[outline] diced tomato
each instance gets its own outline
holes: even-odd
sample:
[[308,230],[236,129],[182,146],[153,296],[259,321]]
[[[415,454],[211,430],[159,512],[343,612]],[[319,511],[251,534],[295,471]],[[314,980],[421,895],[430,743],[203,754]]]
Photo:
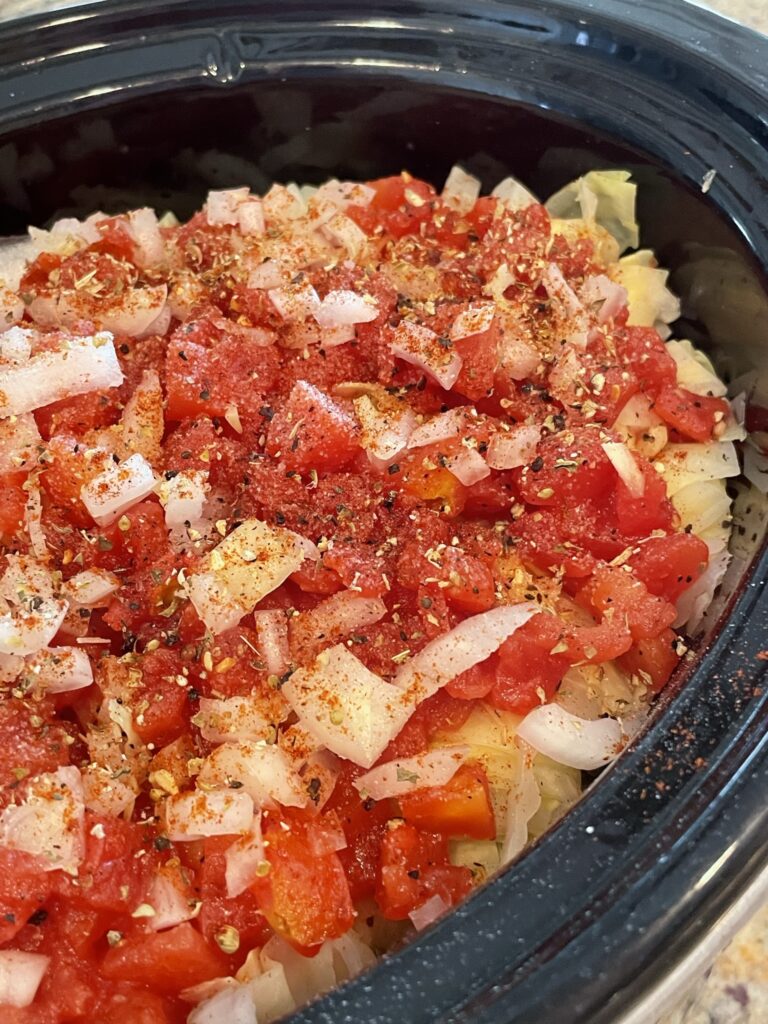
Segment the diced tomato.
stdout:
[[494,685],[497,669],[496,660],[492,658],[477,664],[455,678],[445,686],[445,690],[449,695],[458,699],[467,700],[479,699],[485,697]]
[[470,699],[458,699],[450,694],[447,689],[443,688],[421,703],[398,735],[391,741],[377,763],[383,763],[397,758],[408,757],[425,751],[428,747],[431,739],[438,733],[449,733],[461,727],[471,713],[473,705]]
[[270,454],[278,458],[291,470],[305,472],[314,469],[327,472],[342,469],[359,451],[356,422],[347,411],[322,391],[306,381],[297,381],[286,402],[276,414],[269,425],[267,447]]
[[396,806],[393,800],[362,800],[353,782],[363,771],[349,762],[343,766],[327,806],[328,811],[336,813],[346,837],[347,846],[338,852],[349,886],[351,898],[355,901],[374,895],[379,868],[380,852],[382,839],[387,829],[387,822],[396,815]]
[[614,337],[617,353],[628,368],[634,373],[643,390],[655,394],[668,386],[673,386],[677,376],[677,365],[667,350],[657,331],[653,328],[646,327],[626,326],[615,332]]
[[376,892],[376,900],[385,917],[395,920],[402,920],[434,895],[440,896],[447,905],[453,905],[467,894],[471,886],[471,873],[468,868],[451,865],[448,856],[447,840],[441,836],[420,830],[409,824],[395,824],[384,835],[381,848],[380,877]]
[[69,730],[63,723],[55,722],[51,700],[31,702],[9,695],[0,700],[0,734],[3,738],[0,748],[0,796],[4,803],[24,777],[53,771],[69,763],[71,748]]
[[271,926],[288,941],[300,949],[309,949],[345,933],[354,921],[355,913],[341,861],[335,851],[318,856],[311,849],[311,834],[318,826],[298,812],[268,812],[264,824],[267,858],[270,864],[269,873],[255,882],[253,886],[259,905]]
[[406,455],[389,471],[391,485],[404,489],[406,493],[428,504],[433,504],[446,514],[455,516],[461,513],[466,500],[467,490],[453,474],[441,465],[447,444],[426,446]]
[[722,398],[698,395],[679,387],[666,387],[659,394],[654,405],[654,411],[668,424],[685,438],[703,443],[712,440],[718,425],[724,423],[729,407],[727,402]]
[[625,622],[635,640],[653,638],[672,624],[677,614],[675,607],[667,601],[649,592],[645,585],[622,567],[605,566],[598,569],[593,576],[578,593],[577,599],[583,606],[588,607],[615,624],[617,628]]
[[536,458],[520,470],[515,470],[521,496],[528,504],[537,505],[567,507],[587,499],[598,498],[612,485],[615,473],[602,447],[597,431],[584,428],[571,431],[566,435],[553,435],[544,439],[538,446]]
[[146,828],[119,818],[103,816],[87,810],[86,815],[86,852],[76,880],[60,873],[57,878],[59,892],[72,904],[84,909],[111,911],[115,913],[130,913],[141,901],[154,858],[144,847]]
[[417,789],[399,799],[402,816],[410,824],[422,830],[452,837],[465,837],[483,840],[495,839],[496,831],[494,814],[487,775],[480,765],[468,763],[461,766],[451,780],[444,785]]
[[709,561],[709,549],[704,541],[692,534],[679,533],[661,537],[650,537],[640,545],[629,561],[634,573],[645,585],[651,593],[675,603],[682,593],[699,577]]
[[238,952],[238,961],[244,959],[250,949],[263,945],[271,935],[271,929],[260,908],[257,895],[248,888],[237,897],[231,898],[226,895],[225,855],[234,840],[230,835],[205,838],[203,845],[204,850],[199,873],[201,908],[198,920],[201,930],[210,943],[214,943],[217,935],[226,924],[237,929],[240,941]]
[[148,986],[160,993],[172,995],[183,989],[223,975],[226,971],[227,961],[221,952],[204,938],[191,923],[184,923],[166,930],[137,934],[108,950],[102,962],[102,974],[109,979],[126,981]]
[[0,536],[5,543],[11,543],[14,537],[23,526],[25,519],[25,509],[27,497],[24,487],[27,477],[27,472],[0,474]]
[[677,647],[679,642],[673,630],[665,629],[656,637],[638,640],[630,650],[619,659],[619,663],[626,672],[649,679],[651,692],[658,693],[663,689],[680,661]]
[[643,494],[638,497],[632,495],[623,480],[617,478],[615,493],[615,503],[617,524],[622,533],[629,538],[644,537],[656,530],[669,530],[673,525],[676,515],[673,505],[667,497],[666,485],[662,477],[647,460],[635,455],[635,462],[643,475],[645,486]]
[[10,941],[26,924],[29,918],[37,911],[43,910],[50,893],[52,882],[51,874],[42,874],[35,858],[25,852],[0,847],[0,946]]
[[496,370],[498,366],[498,345],[500,333],[498,323],[494,320],[490,328],[480,333],[457,340],[454,344],[455,351],[462,357],[462,368],[452,389],[476,402],[489,395],[493,389]]
[[171,742],[188,730],[190,702],[187,695],[188,683],[182,672],[182,663],[179,655],[172,651],[160,648],[145,655],[141,663],[141,681],[132,694],[135,728],[143,741],[161,747]]
[[489,702],[496,707],[523,715],[552,697],[571,663],[572,659],[565,653],[557,651],[562,639],[562,624],[553,616],[538,613],[499,647],[495,682],[488,695]]

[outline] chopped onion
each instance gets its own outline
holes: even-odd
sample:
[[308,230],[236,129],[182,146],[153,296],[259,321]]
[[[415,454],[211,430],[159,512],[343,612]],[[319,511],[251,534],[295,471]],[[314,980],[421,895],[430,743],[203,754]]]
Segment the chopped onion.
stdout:
[[6,553],[5,558],[8,567],[0,580],[0,596],[12,604],[26,606],[31,597],[53,598],[54,592],[54,576],[46,564],[28,556]]
[[37,446],[43,443],[34,418],[30,412],[0,420],[0,472],[4,474],[19,471],[38,456]]
[[518,764],[518,769],[509,791],[507,809],[505,834],[501,852],[501,864],[507,864],[524,849],[528,841],[528,823],[541,805],[541,795],[532,769],[527,756],[520,756]]
[[145,269],[156,266],[165,260],[165,248],[158,221],[155,211],[149,208],[141,208],[128,213],[127,217],[128,227],[138,250],[137,257],[137,264]]
[[253,613],[259,646],[267,671],[270,675],[282,676],[290,664],[290,652],[288,640],[288,624],[285,611],[278,609],[273,610],[258,610]]
[[172,841],[195,841],[209,836],[244,834],[250,829],[253,817],[253,801],[245,790],[233,790],[196,791],[169,797],[165,804],[165,816],[166,834]]
[[284,806],[299,807],[306,806],[308,795],[283,748],[260,741],[221,744],[205,761],[198,777],[201,784],[227,786],[234,780],[243,783],[240,792],[247,793],[256,805],[261,806],[270,801],[275,801]]
[[451,341],[456,341],[488,331],[493,324],[496,314],[495,305],[488,303],[473,303],[456,317],[451,327],[450,336]]
[[169,480],[164,478],[157,484],[156,489],[159,499],[165,510],[165,522],[169,530],[177,530],[184,527],[198,527],[203,521],[203,509],[209,487],[208,483],[209,473],[205,471],[189,471],[178,473]]
[[361,445],[365,449],[372,464],[378,469],[384,469],[404,450],[416,423],[415,414],[407,405],[400,406],[395,400],[391,408],[379,409],[367,394],[354,399],[355,411],[361,426]]
[[306,213],[306,205],[299,191],[279,184],[274,184],[263,198],[262,202],[266,220],[268,224],[284,224],[300,218]]
[[462,407],[453,409],[440,413],[414,429],[408,441],[408,448],[416,448],[458,437],[468,426],[473,410]]
[[282,694],[289,702],[304,726],[323,746],[365,768],[372,766],[392,739],[399,733],[413,709],[400,690],[371,672],[342,643],[322,652],[312,665],[295,671],[282,687]]
[[536,196],[516,179],[512,177],[506,177],[495,186],[491,193],[492,196],[502,201],[510,210],[515,211],[523,210],[534,204],[538,203]]
[[738,476],[740,472],[738,457],[734,444],[730,442],[707,442],[709,443],[668,444],[653,465],[661,472],[667,488],[667,493],[670,498],[688,484]]
[[535,371],[541,360],[539,353],[516,326],[512,326],[508,321],[503,318],[502,323],[501,337],[498,347],[498,354],[501,367],[510,378],[517,381],[524,380]]
[[154,877],[147,896],[147,903],[154,909],[154,915],[148,918],[147,923],[151,931],[158,931],[173,927],[195,918],[199,911],[200,905],[194,898],[194,894],[182,874],[180,865],[177,860],[175,866],[171,861],[160,867]]
[[97,319],[104,331],[138,338],[146,334],[165,308],[168,292],[167,286],[163,284],[127,290],[117,299],[101,301],[78,292],[63,292],[56,301],[40,297],[30,304],[29,311],[34,320],[44,325],[61,325],[74,328],[83,318]]
[[466,619],[447,633],[433,640],[398,670],[394,681],[404,692],[414,705],[426,699],[457,676],[483,661],[496,651],[501,644],[537,612],[539,608],[526,604],[500,606]]
[[619,722],[612,718],[603,718],[591,721],[576,717],[557,704],[546,704],[533,710],[523,719],[518,728],[518,736],[539,752],[566,766],[583,770],[593,770],[604,766],[616,758],[623,747],[623,731]]
[[287,275],[279,263],[273,259],[267,259],[252,269],[248,278],[248,288],[265,290],[278,289],[286,283]]
[[459,165],[454,165],[450,170],[442,191],[442,199],[444,203],[461,214],[469,213],[474,206],[480,194],[481,184],[480,180],[464,171]]
[[[0,275],[0,322],[5,324],[18,322],[23,318],[25,307],[24,303],[20,296],[15,292],[4,286]],[[2,271],[2,266],[0,266],[0,271]]]
[[63,584],[62,591],[65,597],[72,602],[83,607],[93,607],[106,605],[109,597],[119,589],[120,581],[116,575],[106,570],[100,569],[90,569],[79,573]]
[[358,261],[365,249],[367,241],[366,235],[354,221],[344,213],[338,212],[331,217],[320,229],[323,236],[333,244],[345,250],[349,258]]
[[[266,967],[270,961],[275,961],[283,966],[288,987],[296,1005],[301,1005],[308,1000],[332,988],[337,983],[333,962],[333,948],[330,942],[323,943],[316,955],[310,958],[303,956],[282,939],[274,935],[263,949],[261,959]],[[261,1003],[256,1003],[263,1017],[268,1017],[267,1013],[261,1011]]]
[[0,845],[38,856],[41,869],[45,872],[59,870],[75,875],[85,853],[84,820],[85,809],[81,776],[77,767],[59,767],[55,772],[42,774],[31,780],[23,803],[7,805],[0,816]]
[[389,761],[374,768],[356,779],[353,784],[363,798],[370,797],[375,800],[400,797],[420,789],[444,785],[449,782],[466,759],[470,749],[467,745],[441,748],[411,757]]
[[114,772],[95,764],[88,764],[81,771],[85,806],[98,814],[115,817],[132,810],[136,795],[133,789],[121,778],[114,778]]
[[448,390],[456,383],[462,368],[462,358],[454,349],[445,347],[436,333],[427,327],[403,320],[396,327],[392,338],[391,349],[394,355],[428,373],[443,389]]
[[199,698],[199,710],[192,720],[198,727],[203,738],[213,743],[238,742],[248,740],[266,740],[274,736],[274,726],[262,715],[256,698],[244,696],[236,696],[227,698]]
[[344,637],[379,621],[387,614],[387,607],[380,598],[368,598],[347,590],[331,595],[313,608],[303,612],[291,620],[290,627],[291,648],[297,661],[305,661],[316,656],[325,647],[330,646]]
[[47,558],[48,554],[47,538],[42,525],[42,498],[37,476],[30,475],[24,485],[27,495],[24,512],[24,525],[30,540],[30,547],[35,556],[41,559]]
[[624,442],[604,442],[602,446],[603,450],[632,497],[637,498],[642,497],[645,491],[645,478],[633,455]]
[[323,817],[320,828],[310,832],[307,840],[309,849],[313,857],[322,857],[347,848],[347,839],[337,814],[333,810]]
[[45,351],[34,356],[24,365],[0,368],[0,416],[20,415],[62,399],[97,390],[104,390],[120,385],[124,378],[117,359],[111,333],[104,331],[90,337],[69,338],[58,351]]
[[151,466],[141,454],[134,454],[117,465],[112,464],[104,471],[82,486],[80,494],[85,507],[98,525],[107,526],[116,521],[122,513],[140,501],[154,490],[157,482]]
[[409,912],[408,916],[416,929],[422,931],[436,920],[449,909],[449,904],[438,894],[434,894],[418,907]]
[[265,220],[262,202],[258,197],[250,197],[241,204],[237,211],[237,221],[240,232],[245,236],[262,236],[265,231]]
[[565,279],[559,267],[555,264],[548,264],[544,269],[541,282],[546,289],[549,297],[564,322],[563,327],[563,338],[577,348],[582,349],[586,348],[589,335],[589,322],[587,314],[581,302],[576,294]]
[[541,436],[541,428],[537,425],[520,424],[512,427],[508,432],[495,434],[491,439],[485,456],[487,464],[493,469],[500,470],[508,470],[522,466],[530,462],[535,456],[536,448]]
[[235,898],[248,889],[258,876],[259,869],[264,865],[267,859],[261,828],[261,817],[260,812],[254,815],[252,825],[248,833],[228,847],[225,853],[225,879],[228,898]]
[[317,313],[320,308],[320,299],[315,289],[308,280],[301,280],[296,283],[292,283],[268,290],[268,296],[277,312],[285,321],[293,323],[300,323]]
[[32,340],[35,336],[35,331],[28,329],[14,326],[0,334],[0,359],[5,362],[9,362],[16,365],[22,364],[28,361],[31,355],[32,345]]
[[477,449],[462,447],[460,451],[446,456],[444,462],[444,467],[458,479],[464,486],[469,487],[490,475],[491,471],[486,461]]
[[331,328],[372,322],[377,318],[379,311],[377,302],[371,296],[362,296],[350,290],[334,290],[327,294],[314,314],[317,323],[324,328]]
[[58,647],[40,650],[28,660],[26,666],[27,672],[34,676],[42,689],[49,693],[59,693],[75,691],[90,686],[93,681],[93,672],[90,660],[84,649],[73,647]]
[[187,1017],[187,1024],[258,1024],[255,1005],[248,987],[244,985],[237,984],[227,987],[200,1003]]
[[341,208],[351,205],[366,207],[370,204],[376,193],[372,187],[358,182],[339,181],[335,179],[330,179],[318,188],[314,195],[319,200],[328,200]]
[[628,299],[627,290],[620,284],[603,274],[587,277],[579,292],[579,298],[588,309],[593,307],[596,311],[598,322],[604,323],[614,318],[620,311],[626,307]]
[[248,519],[233,531],[203,560],[201,570],[188,576],[187,587],[190,598],[200,616],[211,631],[217,634],[235,626],[262,598],[282,584],[301,564],[305,557],[305,552],[296,535],[290,531],[271,527],[257,519]]
[[66,601],[45,598],[33,609],[20,607],[13,613],[9,612],[0,615],[0,653],[4,654],[27,655],[34,654],[48,645],[59,630],[67,611],[68,606]]
[[246,186],[227,190],[213,190],[209,192],[205,206],[206,218],[209,225],[214,226],[235,226],[238,222],[238,213],[240,206],[249,198],[250,192]]
[[0,1006],[11,1006],[17,1008],[23,1008],[31,1005],[50,962],[50,957],[41,954],[9,949],[0,950]]

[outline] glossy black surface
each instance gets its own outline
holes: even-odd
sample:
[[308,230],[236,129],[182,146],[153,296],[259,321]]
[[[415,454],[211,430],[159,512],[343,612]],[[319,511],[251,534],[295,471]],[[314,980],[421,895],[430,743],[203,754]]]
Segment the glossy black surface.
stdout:
[[[544,194],[585,169],[603,165],[630,166],[640,183],[642,243],[656,248],[683,294],[685,331],[711,350],[723,372],[734,375],[754,367],[768,369],[768,306],[763,278],[768,262],[768,42],[681,2],[513,3],[440,0],[367,5],[336,2],[144,2],[98,5],[0,29],[0,147],[0,210],[0,228],[10,232],[59,212],[125,207],[143,199],[189,213],[209,187],[280,179],[321,180],[332,172],[364,177],[408,168],[436,181],[459,159],[491,184],[509,170]],[[762,499],[740,498],[736,555],[725,616],[690,678],[665,694],[653,725],[568,817],[524,859],[405,949],[358,980],[296,1015],[301,1022],[423,1022],[431,1020],[604,1024],[633,1003],[688,950],[753,877],[768,852],[768,750],[762,649],[768,630]],[[706,197],[699,186],[710,169],[717,173]]]

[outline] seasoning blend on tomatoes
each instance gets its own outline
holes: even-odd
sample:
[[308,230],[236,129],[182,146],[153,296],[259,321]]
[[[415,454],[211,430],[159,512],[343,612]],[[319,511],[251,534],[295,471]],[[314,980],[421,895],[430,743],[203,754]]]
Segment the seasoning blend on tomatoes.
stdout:
[[633,186],[624,172],[589,173],[542,205],[512,178],[482,198],[478,180],[454,167],[441,194],[407,173],[363,184],[331,181],[316,190],[276,185],[262,198],[242,188],[214,193],[186,225],[147,210],[61,222],[38,232],[0,268],[6,329],[0,336],[0,526],[3,548],[0,600],[0,1003],[4,1024],[103,1022],[264,1024],[364,968],[411,928],[423,928],[521,850],[579,797],[581,773],[615,759],[686,650],[675,629],[697,624],[727,564],[729,506],[723,479],[739,472],[732,441],[742,435],[709,362],[686,341],[664,341],[679,310],[650,252],[637,249]]

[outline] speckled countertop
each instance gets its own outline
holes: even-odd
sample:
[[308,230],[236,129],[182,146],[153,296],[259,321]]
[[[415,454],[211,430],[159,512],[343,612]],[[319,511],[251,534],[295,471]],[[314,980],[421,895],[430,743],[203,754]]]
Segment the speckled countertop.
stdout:
[[[682,996],[680,1005],[657,1024],[768,1024],[768,905],[764,905],[718,957],[710,971],[696,982],[691,990]],[[768,34],[768,0],[708,0],[700,6],[708,6],[727,16]],[[47,7],[75,7],[88,0],[0,0],[0,15],[5,18],[43,10]]]

